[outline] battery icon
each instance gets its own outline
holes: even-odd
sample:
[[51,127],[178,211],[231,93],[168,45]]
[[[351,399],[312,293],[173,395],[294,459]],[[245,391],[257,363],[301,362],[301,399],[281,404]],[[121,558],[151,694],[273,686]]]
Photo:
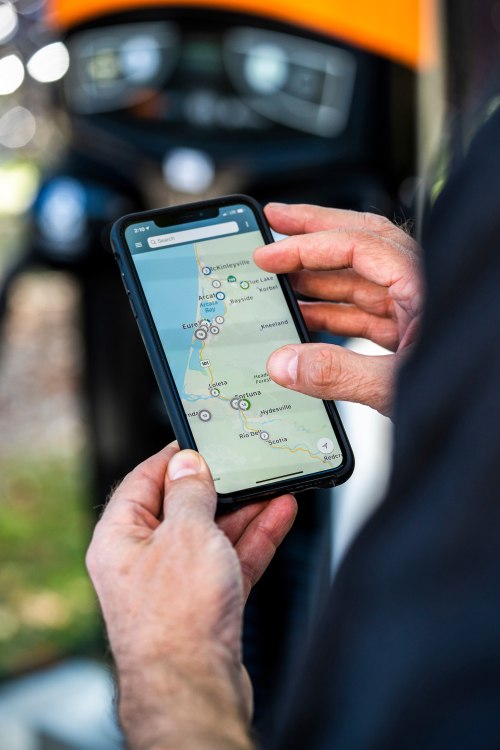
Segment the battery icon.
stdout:
[[240,208],[238,210],[237,208],[237,213],[244,213],[244,209]]

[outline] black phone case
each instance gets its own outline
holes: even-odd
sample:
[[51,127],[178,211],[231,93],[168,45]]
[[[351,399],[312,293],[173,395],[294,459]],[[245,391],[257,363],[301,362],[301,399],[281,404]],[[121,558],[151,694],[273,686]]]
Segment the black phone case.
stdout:
[[[120,270],[122,280],[152,367],[174,432],[181,448],[198,449],[195,442],[146,301],[138,280],[124,236],[124,231],[128,224],[178,214],[191,214],[236,203],[246,204],[253,209],[266,244],[275,242],[260,205],[250,196],[237,194],[194,203],[126,215],[115,222],[111,230],[111,245]],[[230,494],[218,494],[218,513],[230,512],[249,503],[277,496],[286,492],[296,493],[310,488],[335,486],[347,481],[354,469],[354,456],[334,402],[323,401],[337,436],[344,460],[340,467],[328,471],[327,476],[312,475],[298,480],[285,480],[268,486],[264,489],[251,488]],[[289,307],[301,341],[307,343],[310,339],[296,299],[286,276],[278,274],[278,279]]]

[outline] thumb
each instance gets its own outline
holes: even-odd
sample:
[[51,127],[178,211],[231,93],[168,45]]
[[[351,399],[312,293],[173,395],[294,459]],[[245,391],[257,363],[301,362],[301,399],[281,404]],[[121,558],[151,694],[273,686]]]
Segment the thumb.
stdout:
[[302,393],[326,400],[337,400],[350,401],[370,406],[386,416],[390,415],[396,356],[392,355],[367,356],[359,354],[338,346],[329,344],[303,344],[286,346],[273,353],[267,361],[267,371],[271,378],[280,385]]
[[216,492],[210,470],[201,455],[192,450],[182,450],[175,454],[168,463],[165,481],[164,514],[165,519],[187,515],[198,520],[213,521],[215,515],[217,499]]

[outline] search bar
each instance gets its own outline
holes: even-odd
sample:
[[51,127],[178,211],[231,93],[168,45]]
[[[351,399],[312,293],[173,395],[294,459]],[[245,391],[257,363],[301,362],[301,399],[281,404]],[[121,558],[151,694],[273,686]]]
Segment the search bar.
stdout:
[[159,248],[177,244],[181,244],[204,239],[208,239],[212,237],[233,234],[239,231],[238,223],[233,221],[176,232],[168,234],[160,235],[148,238],[148,245],[152,248]]

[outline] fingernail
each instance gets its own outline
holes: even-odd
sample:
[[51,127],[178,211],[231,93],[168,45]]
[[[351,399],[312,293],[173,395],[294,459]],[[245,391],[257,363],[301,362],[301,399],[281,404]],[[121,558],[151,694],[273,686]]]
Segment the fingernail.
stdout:
[[271,202],[267,204],[266,207],[272,207],[270,208],[276,207],[278,208],[287,206],[288,204],[280,202]]
[[188,476],[192,476],[198,474],[202,468],[202,464],[199,456],[196,452],[189,450],[184,450],[174,455],[168,466],[168,475],[171,480],[179,479]]
[[274,353],[268,361],[268,372],[275,381],[282,385],[295,385],[297,379],[298,359],[298,352],[291,347],[286,347]]

